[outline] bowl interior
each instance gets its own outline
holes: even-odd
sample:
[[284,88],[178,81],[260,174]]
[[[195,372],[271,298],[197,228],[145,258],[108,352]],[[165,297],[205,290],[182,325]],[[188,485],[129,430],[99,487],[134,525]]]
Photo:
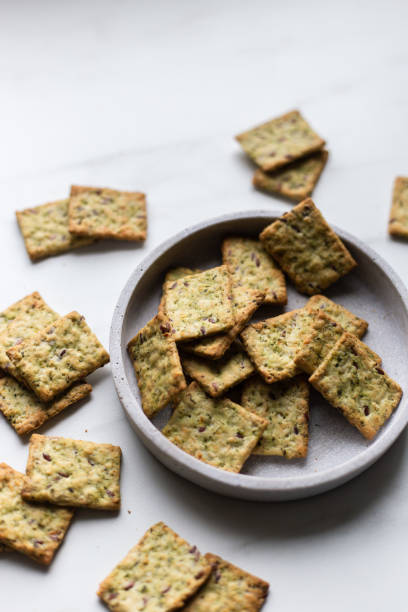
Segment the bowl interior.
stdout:
[[[181,239],[163,250],[156,256],[147,258],[145,269],[138,272],[136,285],[129,288],[127,307],[124,311],[120,340],[125,380],[135,400],[131,405],[127,404],[126,408],[131,419],[140,420],[141,415],[140,398],[133,369],[126,352],[126,344],[144,324],[156,314],[165,272],[171,267],[180,265],[204,269],[221,264],[221,242],[224,237],[235,234],[256,237],[263,228],[275,219],[277,215],[263,213],[261,217],[255,214],[217,222],[191,232],[186,231]],[[382,357],[384,370],[406,390],[408,381],[408,318],[404,300],[397,287],[385,271],[372,252],[366,254],[366,249],[339,231],[344,241],[359,264],[356,269],[325,292],[327,296],[340,303],[369,322],[369,329],[363,340]],[[310,428],[309,451],[306,459],[289,461],[281,458],[251,457],[247,462],[241,474],[277,479],[288,487],[292,478],[299,486],[299,480],[341,467],[365,453],[382,439],[392,427],[397,415],[403,409],[404,399],[396,412],[373,441],[367,441],[317,393],[312,390],[310,405]],[[288,304],[283,308],[263,307],[257,312],[256,319],[264,318],[297,308],[305,304],[307,300],[288,283]],[[161,428],[169,417],[169,412],[166,408],[153,422],[156,427]]]

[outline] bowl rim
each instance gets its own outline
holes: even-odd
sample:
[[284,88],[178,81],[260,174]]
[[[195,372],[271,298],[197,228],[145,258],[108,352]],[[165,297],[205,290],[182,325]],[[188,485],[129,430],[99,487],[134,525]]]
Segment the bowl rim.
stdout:
[[[285,480],[277,478],[228,472],[202,462],[183,451],[167,439],[146,416],[128,384],[123,361],[122,331],[125,317],[134,292],[145,273],[156,260],[183,239],[208,228],[240,219],[267,219],[271,222],[283,214],[278,210],[247,210],[214,217],[185,228],[155,247],[136,267],[128,279],[119,296],[113,315],[110,333],[110,347],[112,372],[116,390],[123,408],[132,426],[149,450],[172,471],[204,487],[229,496],[263,501],[274,500],[292,499],[314,495],[333,488],[353,478],[372,465],[395,441],[408,423],[408,404],[403,398],[386,430],[358,455],[339,465],[314,474],[296,475]],[[359,239],[331,224],[333,229],[341,238],[362,251],[377,265],[391,282],[400,298],[408,320],[408,292],[403,282],[388,263],[370,247]]]

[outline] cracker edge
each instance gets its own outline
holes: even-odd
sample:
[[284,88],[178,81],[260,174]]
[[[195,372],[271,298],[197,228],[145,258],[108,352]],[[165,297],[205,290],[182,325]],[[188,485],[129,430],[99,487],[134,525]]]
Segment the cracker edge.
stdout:
[[394,220],[394,216],[397,211],[397,205],[396,200],[400,195],[400,191],[406,183],[408,189],[408,177],[399,176],[395,178],[394,183],[392,196],[392,200],[389,218],[388,227],[388,231],[389,235],[396,237],[403,238],[408,238],[408,226],[404,226],[396,217]]

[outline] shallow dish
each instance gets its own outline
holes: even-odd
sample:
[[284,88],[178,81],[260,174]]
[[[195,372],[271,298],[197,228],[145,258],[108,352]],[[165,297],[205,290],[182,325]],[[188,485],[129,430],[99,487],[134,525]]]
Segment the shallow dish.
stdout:
[[[408,403],[405,392],[398,408],[373,441],[367,441],[315,391],[311,392],[310,436],[308,457],[303,460],[290,460],[270,457],[250,457],[240,474],[229,473],[203,463],[185,453],[166,439],[159,430],[170,414],[166,408],[152,423],[143,413],[133,368],[126,351],[126,344],[135,334],[157,311],[164,274],[168,268],[179,265],[195,268],[209,268],[221,262],[220,248],[223,237],[232,234],[257,236],[262,229],[281,214],[268,211],[251,211],[215,218],[184,230],[158,247],[139,264],[124,287],[114,312],[111,329],[110,346],[113,377],[120,400],[133,428],[150,451],[171,470],[205,488],[233,497],[263,501],[277,501],[301,498],[327,491],[353,478],[374,463],[394,442],[408,422]],[[401,385],[404,391],[408,388],[408,294],[402,282],[384,260],[361,241],[334,227],[360,265],[355,270],[326,291],[326,295],[342,304],[369,322],[369,330],[363,340],[382,357],[385,371]],[[288,302],[285,311],[300,307],[308,300],[288,284]],[[277,307],[261,307],[256,318],[264,318],[282,312]]]

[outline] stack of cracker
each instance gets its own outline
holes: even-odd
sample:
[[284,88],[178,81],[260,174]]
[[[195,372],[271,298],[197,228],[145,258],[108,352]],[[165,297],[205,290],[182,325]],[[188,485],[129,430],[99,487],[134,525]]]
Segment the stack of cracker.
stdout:
[[[360,340],[369,324],[321,293],[353,269],[357,263],[341,240],[330,227],[309,197],[264,229],[258,237],[231,236],[224,239],[221,251],[223,265],[204,271],[181,267],[170,270],[166,276],[157,315],[140,330],[127,346],[134,366],[144,412],[150,419],[170,403],[174,409],[162,432],[170,441],[195,458],[220,469],[239,473],[251,454],[303,458],[308,451],[309,383],[369,440],[376,434],[398,405],[402,393],[399,385],[384,373],[379,356]],[[250,320],[260,305],[271,304],[282,307],[287,303],[285,274],[300,293],[311,296],[303,307],[256,322]],[[238,403],[227,396],[230,389],[242,384],[242,391]]]
[[145,241],[147,231],[146,198],[144,193],[122,191],[106,188],[79,186],[71,186],[70,197],[17,212],[17,219],[30,260],[35,261],[91,244],[100,238],[131,241]]
[[147,610],[167,612],[180,609],[190,612],[223,612],[227,610],[255,612],[261,609],[269,590],[269,584],[213,554],[209,553],[202,555],[198,549],[183,539],[165,524],[161,522],[153,525],[99,586],[98,595],[112,612],[132,612],[136,610]]
[[298,202],[311,195],[326,164],[328,157],[328,151],[324,149],[325,141],[318,136],[298,111],[294,110],[236,136],[244,151],[258,167],[253,177],[253,185],[260,190],[279,195]]

